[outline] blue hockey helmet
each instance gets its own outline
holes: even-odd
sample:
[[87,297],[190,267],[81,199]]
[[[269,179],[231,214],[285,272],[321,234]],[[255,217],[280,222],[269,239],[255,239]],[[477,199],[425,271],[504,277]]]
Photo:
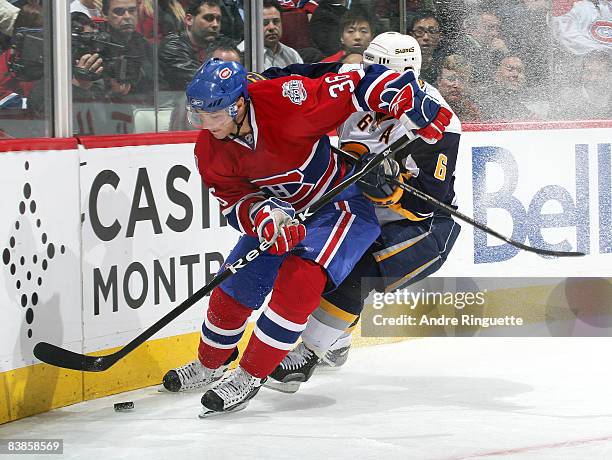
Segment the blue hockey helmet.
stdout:
[[233,119],[237,116],[237,111],[235,103],[242,95],[247,102],[249,98],[247,88],[247,73],[243,66],[239,63],[231,61],[223,61],[217,58],[212,58],[204,63],[197,71],[187,87],[186,92],[188,109],[195,111],[214,112],[225,109]]

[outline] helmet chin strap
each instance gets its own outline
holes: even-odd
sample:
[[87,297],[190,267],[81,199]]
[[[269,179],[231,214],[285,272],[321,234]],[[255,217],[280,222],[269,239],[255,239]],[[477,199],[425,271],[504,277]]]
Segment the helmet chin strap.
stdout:
[[241,138],[240,133],[240,131],[248,115],[249,111],[250,101],[246,100],[248,101],[245,101],[245,110],[244,115],[240,121],[237,120],[237,113],[236,116],[232,117],[234,122],[236,126],[236,129],[234,135],[233,133],[231,137],[240,139]]

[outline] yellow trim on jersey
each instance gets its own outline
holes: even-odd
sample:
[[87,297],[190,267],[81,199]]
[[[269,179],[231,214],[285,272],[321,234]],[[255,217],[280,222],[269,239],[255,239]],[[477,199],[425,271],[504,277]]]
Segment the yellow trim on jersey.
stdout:
[[259,81],[266,80],[268,79],[264,76],[256,72],[248,72],[246,78],[249,83],[253,83]]
[[375,112],[375,117],[376,117],[375,121],[378,125],[388,120],[395,120],[395,119],[392,115],[379,112]]
[[431,217],[434,213],[431,213],[423,217],[416,215],[410,211],[402,208],[400,204],[394,204],[389,206],[390,209],[411,221],[422,221],[427,219]]
[[349,142],[343,142],[340,144],[340,148],[357,160],[361,157],[369,153],[370,151],[368,146],[360,142],[356,141],[351,141]]
[[[386,197],[382,198],[377,198],[365,193],[364,194],[368,199],[374,203],[379,206],[391,206],[397,203],[401,198],[404,192],[402,188],[397,185],[392,194]],[[399,182],[404,183],[404,177],[409,178],[411,174],[400,174],[398,178]]]
[[435,262],[440,259],[439,255],[419,267],[406,275],[397,281],[386,287],[385,290],[386,292],[390,292],[394,291],[397,287],[401,286],[403,283],[417,275],[427,268]]
[[412,246],[431,234],[431,230],[426,232],[411,239],[398,244],[394,245],[382,250],[373,253],[374,257],[377,262],[380,262],[385,260]]
[[367,198],[375,204],[379,206],[391,206],[396,204],[400,199],[403,193],[403,189],[397,187],[392,194],[386,197],[381,198],[377,198],[365,193],[364,194]]
[[347,312],[334,305],[328,301],[321,297],[320,304],[320,308],[324,310],[328,314],[333,317],[337,318],[350,324],[357,318],[357,316]]

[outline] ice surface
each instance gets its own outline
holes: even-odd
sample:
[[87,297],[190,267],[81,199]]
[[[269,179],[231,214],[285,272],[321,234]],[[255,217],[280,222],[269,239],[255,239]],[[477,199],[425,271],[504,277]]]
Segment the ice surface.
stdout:
[[[178,394],[159,393],[154,387],[78,404],[0,426],[0,438],[64,438],[64,459],[224,459],[228,458],[305,459],[463,459],[467,458],[556,459],[612,459],[612,395],[611,340],[604,338],[431,338],[352,350],[348,363],[339,371],[319,372],[293,396],[263,388],[245,411],[200,421],[200,393]],[[135,410],[118,414],[113,409],[114,402],[135,401]]]

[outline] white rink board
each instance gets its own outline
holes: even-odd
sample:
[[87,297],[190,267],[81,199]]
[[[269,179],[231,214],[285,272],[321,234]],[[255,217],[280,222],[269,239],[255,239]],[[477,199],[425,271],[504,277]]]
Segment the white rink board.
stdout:
[[[193,156],[193,144],[168,145],[0,154],[0,211],[3,219],[0,228],[0,255],[7,251],[9,260],[0,262],[0,372],[37,363],[32,354],[33,344],[42,340],[78,351],[89,352],[123,345],[189,296],[189,281],[195,291],[218,269],[220,257],[226,257],[240,235],[230,227],[221,227],[217,202],[203,191]],[[502,233],[511,234],[528,244],[586,251],[588,256],[580,259],[547,259],[533,254],[490,248],[502,242],[476,234],[466,223],[449,259],[436,276],[597,276],[611,276],[612,224],[610,148],[612,129],[581,129],[571,130],[464,133],[457,170],[456,189],[461,212],[474,216]],[[199,330],[207,298],[161,331],[158,338]],[[168,278],[174,266],[174,302],[161,284],[155,297],[155,267]],[[112,270],[116,270],[116,283],[106,298],[98,287],[98,307],[96,311],[94,274],[107,283]],[[127,278],[128,267],[141,269],[149,282],[144,294],[141,274],[135,270]],[[95,204],[96,215],[103,230],[93,228],[90,202]],[[54,258],[43,257],[51,242],[55,246]],[[25,198],[25,183],[31,186],[30,198]],[[37,305],[30,305],[34,291],[38,296]],[[21,295],[27,294],[26,308],[21,306]],[[193,217],[186,225],[186,206]],[[18,205],[23,201],[27,208],[22,215]],[[42,270],[42,259],[47,258],[48,270]],[[37,202],[34,214],[29,209],[31,201]],[[140,190],[140,199],[135,203],[135,190]],[[120,227],[116,233],[112,231],[115,220]],[[42,232],[47,234],[47,243],[42,243]],[[134,230],[128,234],[131,218]],[[9,246],[13,235],[16,246]],[[126,291],[132,299],[128,305]],[[10,273],[15,262],[15,274]]]
[[0,373],[39,362],[32,355],[33,345],[42,340],[80,350],[82,343],[80,248],[78,157],[76,150],[0,154],[0,213],[2,220],[0,227],[0,329]]
[[608,128],[572,130],[486,132],[469,132],[463,134],[457,167],[455,188],[458,199],[459,211],[518,241],[534,246],[559,250],[577,250],[587,253],[586,257],[551,259],[518,250],[462,222],[462,231],[447,262],[435,276],[516,276],[520,277],[573,276],[608,276],[612,274],[612,224],[610,147],[612,133]]
[[[179,304],[211,279],[239,237],[239,233],[230,227],[221,227],[217,202],[203,188],[193,155],[193,144],[179,144],[83,150],[81,157],[81,202],[84,218],[83,235],[84,347],[86,352],[123,345]],[[155,338],[165,337],[199,330],[208,297],[161,330]],[[173,287],[167,290],[164,286],[164,280]],[[105,295],[105,285],[110,289]]]

